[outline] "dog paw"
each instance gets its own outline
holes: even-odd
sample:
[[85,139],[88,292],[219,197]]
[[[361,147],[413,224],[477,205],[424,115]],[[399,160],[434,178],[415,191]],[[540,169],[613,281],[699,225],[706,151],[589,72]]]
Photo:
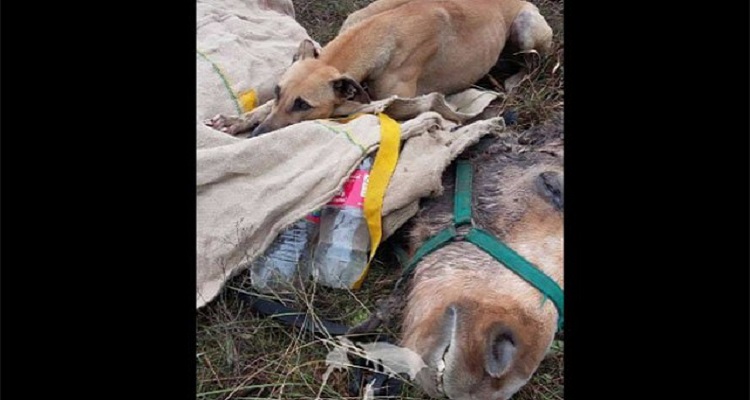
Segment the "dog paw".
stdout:
[[255,123],[242,117],[228,117],[220,114],[210,119],[204,120],[204,124],[212,128],[234,136],[249,131]]
[[219,114],[212,118],[203,121],[207,126],[230,135],[243,137],[240,134],[249,133],[268,116],[272,110],[274,100],[271,100],[249,112],[239,116],[228,116]]
[[204,120],[204,124],[214,129],[227,133],[232,134],[232,128],[242,122],[242,119],[238,117],[232,117],[226,116],[219,114],[212,118]]

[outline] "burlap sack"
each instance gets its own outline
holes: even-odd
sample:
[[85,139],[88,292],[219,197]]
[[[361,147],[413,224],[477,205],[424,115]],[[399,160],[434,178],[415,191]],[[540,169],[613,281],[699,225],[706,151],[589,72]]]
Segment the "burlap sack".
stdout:
[[[328,120],[306,121],[251,139],[233,137],[205,126],[200,122],[216,114],[237,115],[242,113],[241,96],[253,88],[260,104],[271,98],[275,80],[289,64],[300,41],[308,35],[293,19],[291,2],[283,0],[211,0],[198,2],[198,50],[206,56],[198,55],[197,154],[197,266],[196,306],[201,307],[217,295],[226,280],[246,268],[253,259],[262,253],[285,227],[328,202],[366,155],[377,150],[380,138],[379,119],[373,115],[363,115],[345,124]],[[501,132],[505,126],[501,117],[457,128],[456,124],[479,114],[499,94],[472,90],[448,97],[433,94],[414,99],[389,99],[350,109],[349,112],[383,112],[401,120],[403,148],[383,202],[384,240],[418,211],[418,199],[440,193],[442,172],[457,155],[484,135]],[[267,104],[253,112],[256,116],[264,112]]]
[[[251,139],[234,138],[207,127],[198,127],[198,137],[203,146],[197,151],[197,307],[201,307],[218,293],[224,282],[236,273],[246,268],[252,260],[263,252],[282,229],[328,202],[343,185],[346,179],[366,155],[376,150],[380,139],[380,129],[378,117],[367,114],[345,124],[328,121],[307,121]],[[503,118],[485,120],[451,131],[457,125],[435,112],[424,112],[401,124],[403,149],[385,196],[383,206],[384,240],[417,212],[419,198],[441,193],[441,174],[455,157],[484,135],[504,131]]]
[[219,114],[240,114],[273,98],[273,89],[275,82],[291,61],[301,41],[309,37],[304,29],[294,20],[294,9],[291,0],[197,0],[197,49],[196,53],[197,73],[197,123]]

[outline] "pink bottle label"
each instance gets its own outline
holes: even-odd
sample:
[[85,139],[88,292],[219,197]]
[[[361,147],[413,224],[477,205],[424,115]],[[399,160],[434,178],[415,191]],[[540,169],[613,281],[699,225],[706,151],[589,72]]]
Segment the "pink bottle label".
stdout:
[[317,210],[309,214],[305,217],[305,219],[311,222],[316,224],[320,223],[320,217],[321,213],[320,210]]
[[344,185],[343,189],[337,193],[329,203],[330,206],[347,207],[354,207],[361,208],[363,207],[365,195],[369,178],[369,171],[358,169],[352,174]]

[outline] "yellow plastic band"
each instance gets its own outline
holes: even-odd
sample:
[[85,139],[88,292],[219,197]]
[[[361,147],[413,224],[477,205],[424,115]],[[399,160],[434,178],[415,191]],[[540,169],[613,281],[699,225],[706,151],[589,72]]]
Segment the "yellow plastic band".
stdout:
[[382,208],[384,195],[396,166],[399,155],[401,138],[400,125],[384,113],[378,113],[381,127],[381,141],[369,177],[363,208],[363,212],[367,222],[371,240],[370,253],[368,263],[359,279],[354,284],[352,289],[359,289],[367,274],[370,264],[382,239]]
[[257,95],[255,90],[251,89],[244,93],[239,96],[239,101],[242,107],[243,112],[247,113],[257,107]]

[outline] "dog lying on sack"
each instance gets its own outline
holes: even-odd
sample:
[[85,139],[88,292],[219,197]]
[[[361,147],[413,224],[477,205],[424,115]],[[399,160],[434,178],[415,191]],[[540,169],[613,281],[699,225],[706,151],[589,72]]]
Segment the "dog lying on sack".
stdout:
[[551,48],[552,30],[535,5],[521,0],[378,0],[349,16],[342,26],[338,36],[320,50],[308,39],[301,43],[291,65],[281,77],[275,89],[276,97],[270,110],[262,120],[251,112],[240,118],[219,115],[206,122],[212,127],[234,135],[250,131],[256,125],[252,137],[306,120],[321,119],[333,117],[337,108],[349,102],[365,103],[394,96],[408,98],[433,92],[452,94],[468,88],[487,74],[496,63],[505,45],[511,43],[520,50],[534,50],[545,55]]

